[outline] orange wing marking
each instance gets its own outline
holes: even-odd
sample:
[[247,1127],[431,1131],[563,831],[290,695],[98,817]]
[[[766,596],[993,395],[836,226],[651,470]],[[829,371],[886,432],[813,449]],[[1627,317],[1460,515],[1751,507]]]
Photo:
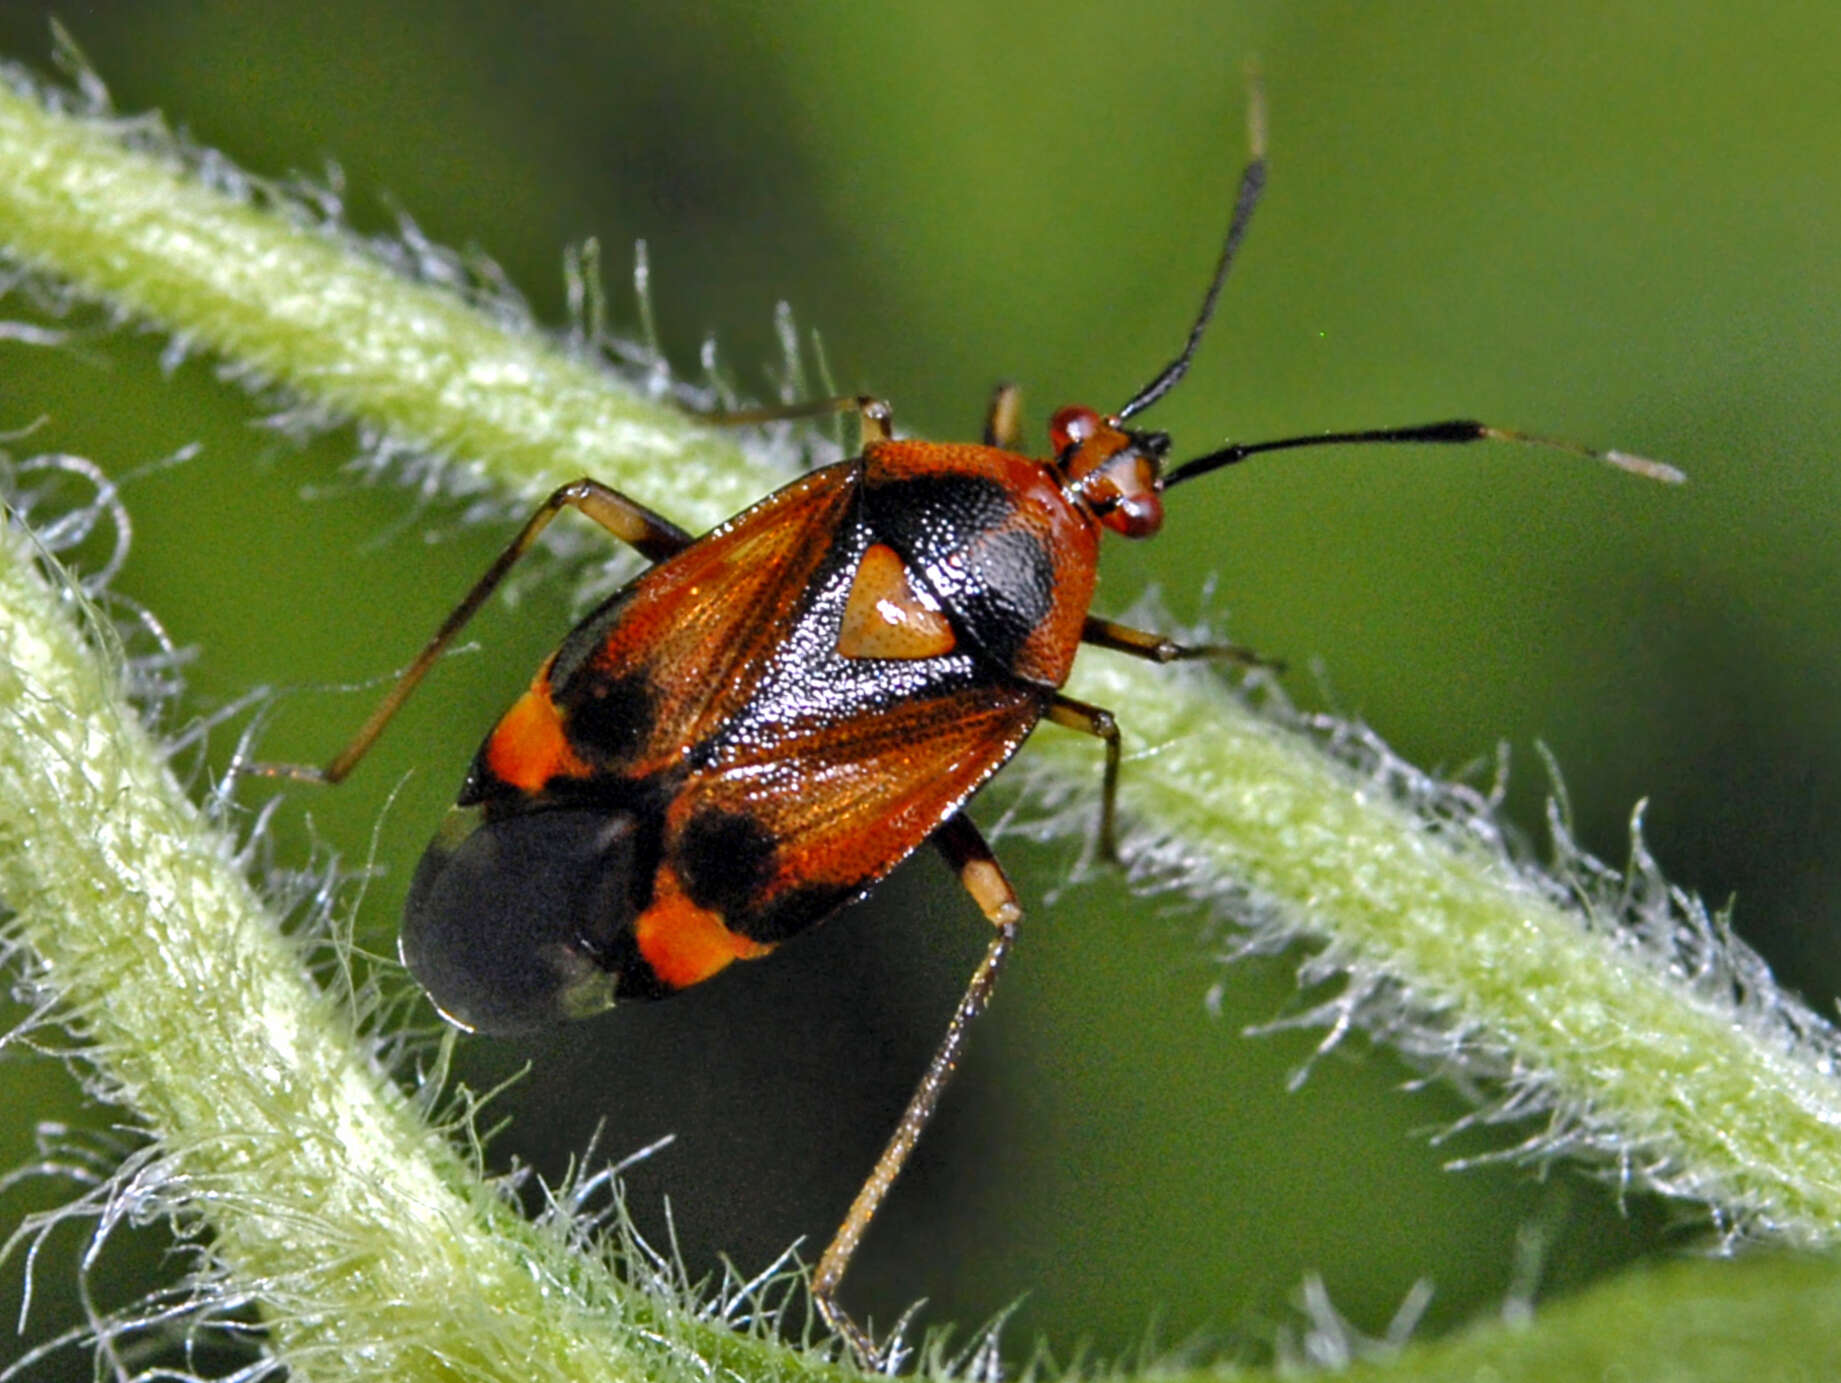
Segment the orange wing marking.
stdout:
[[540,792],[548,781],[557,776],[585,776],[591,771],[568,743],[559,711],[550,695],[547,680],[540,678],[506,713],[491,735],[486,755],[487,767],[501,780],[526,792]]
[[845,658],[926,659],[951,653],[957,640],[936,599],[913,584],[899,555],[885,543],[870,545],[859,565],[845,607],[836,649]]
[[762,957],[772,948],[730,930],[719,913],[697,906],[679,890],[676,876],[667,868],[660,873],[656,900],[636,921],[637,947],[660,981],[676,990],[706,980],[735,960]]

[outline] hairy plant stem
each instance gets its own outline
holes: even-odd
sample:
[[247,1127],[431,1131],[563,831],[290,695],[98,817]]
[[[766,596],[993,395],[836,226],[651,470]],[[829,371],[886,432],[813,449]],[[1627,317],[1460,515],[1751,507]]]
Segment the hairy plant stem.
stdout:
[[[269,1297],[268,1316],[305,1376],[340,1377],[334,1361],[386,1365],[363,1376],[531,1378],[533,1357],[555,1360],[555,1377],[629,1377],[644,1354],[617,1292],[565,1266],[418,1123],[354,1043],[175,785],[69,623],[70,588],[46,588],[16,535],[0,556],[0,887],[109,1081],[171,1148],[228,1260],[253,1283],[311,1284],[313,1292]],[[1412,1015],[1422,1055],[1441,1030],[1468,1035],[1607,1158],[1798,1244],[1830,1244],[1841,1221],[1841,1095],[1820,1042],[1797,1043],[1605,924],[1590,925],[1498,852],[1439,829],[1292,727],[1261,716],[1211,682],[1096,654],[1084,658],[1073,694],[1130,710],[1125,802],[1166,867],[1199,892],[1250,894],[1268,930],[1307,942]],[[715,522],[764,489],[771,470],[685,415],[632,394],[591,364],[430,286],[407,281],[339,236],[206,185],[155,140],[128,148],[103,121],[52,111],[32,95],[0,87],[0,244],[8,257],[120,312],[202,345],[319,406],[463,463],[510,495],[528,497],[585,472],[649,498],[668,475],[673,516],[695,526]],[[1035,753],[1091,781],[1092,746],[1045,733]],[[749,1377],[792,1366],[759,1346]],[[1501,1378],[1541,1375],[1515,1371],[1512,1344],[1493,1362]]]
[[[228,842],[206,824],[119,693],[116,674],[75,621],[90,617],[74,587],[42,578],[27,534],[0,525],[0,893],[16,914],[8,930],[34,953],[38,980],[55,991],[108,1095],[134,1111],[163,1145],[162,1176],[207,1215],[217,1251],[260,1295],[280,1352],[305,1378],[482,1378],[629,1379],[646,1376],[660,1349],[635,1345],[656,1330],[651,1302],[622,1289],[551,1235],[541,1235],[452,1152],[376,1067],[343,1013],[307,981],[302,959],[238,871]],[[706,1330],[703,1349],[748,1351],[751,1342]]]

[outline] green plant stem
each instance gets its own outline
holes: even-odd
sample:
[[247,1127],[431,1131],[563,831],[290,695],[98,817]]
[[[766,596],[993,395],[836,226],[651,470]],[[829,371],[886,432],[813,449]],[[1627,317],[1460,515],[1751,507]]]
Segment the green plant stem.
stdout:
[[0,83],[0,145],[5,149],[0,189],[0,240],[12,256],[138,318],[154,322],[335,412],[371,423],[438,454],[490,463],[492,484],[523,500],[585,473],[636,491],[668,474],[679,515],[708,526],[759,497],[765,476],[746,467],[732,438],[693,424],[682,411],[607,386],[606,372],[561,352],[535,333],[509,331],[444,289],[412,283],[342,239],[199,184],[176,159],[126,148],[98,123],[59,115]]
[[[57,601],[26,583],[14,549],[4,597],[4,886],[29,940],[95,1039],[97,1058],[133,1105],[224,1187],[208,1209],[228,1255],[260,1282],[283,1255],[305,1263],[423,1375],[471,1376],[543,1352],[573,1377],[617,1376],[631,1339],[534,1288],[520,1233],[381,1088],[236,881],[99,673],[43,628]],[[1815,1054],[1671,976],[1661,963],[1555,905],[1491,853],[1455,844],[1297,733],[1261,717],[1208,682],[1090,654],[1072,691],[1128,711],[1127,807],[1221,879],[1242,881],[1287,928],[1441,1021],[1483,1034],[1616,1158],[1660,1168],[1675,1184],[1800,1243],[1830,1243],[1841,1220],[1841,1091]],[[52,113],[16,92],[0,91],[0,242],[8,254],[115,308],[217,351],[314,402],[475,466],[511,495],[529,495],[586,471],[649,498],[668,493],[674,517],[707,525],[759,492],[768,471],[691,419],[646,401],[530,333],[496,324],[440,291],[401,280],[341,240],[194,184],[177,160],[125,148],[97,123]],[[340,1354],[351,1346],[322,1308],[270,1304],[281,1336]],[[447,1274],[431,1292],[443,1323],[394,1327],[409,1266]],[[492,1314],[458,1304],[498,1297],[527,1304],[533,1315],[478,1339],[470,1331]],[[1041,751],[1090,781],[1092,746],[1045,733]]]
[[[1735,1263],[1689,1262],[1635,1269],[1588,1292],[1543,1307],[1536,1323],[1512,1318],[1477,1324],[1443,1339],[1360,1358],[1332,1375],[1342,1383],[1582,1383],[1586,1380],[1667,1383],[1812,1383],[1841,1373],[1841,1302],[1832,1261],[1787,1257]],[[1225,1383],[1221,1374],[1208,1370],[1163,1375],[1160,1383]]]
[[[1173,691],[1167,671],[1090,657],[1074,690],[1098,704],[1127,707],[1137,758],[1126,766],[1120,800],[1133,814],[1176,836],[1218,878],[1240,881],[1293,922],[1296,933],[1334,947],[1345,965],[1403,988],[1400,1000],[1463,1028],[1475,1026],[1551,1092],[1553,1104],[1605,1132],[1632,1160],[1652,1159],[1730,1214],[1752,1213],[1795,1243],[1833,1244],[1841,1217],[1841,1087],[1816,1053],[1794,1047],[1759,1024],[1738,1020],[1728,997],[1699,996],[1612,930],[1589,930],[1579,915],[1542,897],[1490,850],[1465,850],[1305,740],[1197,680]],[[1073,772],[1092,771],[1089,746],[1044,733],[1034,743]]]
[[452,1154],[367,1058],[345,1015],[306,981],[302,959],[233,866],[229,844],[206,826],[119,695],[115,677],[71,620],[80,603],[70,586],[47,586],[19,529],[0,525],[0,892],[17,914],[9,929],[37,955],[41,978],[58,992],[108,1090],[159,1135],[173,1180],[208,1214],[217,1250],[246,1283],[260,1283],[279,1351],[306,1378],[437,1380],[476,1378],[632,1379],[652,1374],[658,1361],[640,1357],[630,1292],[521,1219]]

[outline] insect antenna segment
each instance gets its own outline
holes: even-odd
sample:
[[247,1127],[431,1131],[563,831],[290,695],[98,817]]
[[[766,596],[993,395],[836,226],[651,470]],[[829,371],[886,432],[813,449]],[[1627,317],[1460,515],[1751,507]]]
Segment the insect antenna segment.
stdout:
[[1264,191],[1266,182],[1265,133],[1266,124],[1263,91],[1256,80],[1250,91],[1248,123],[1251,157],[1242,172],[1229,228],[1203,300],[1180,353],[1116,412],[1115,419],[1120,423],[1145,410],[1169,393],[1183,378],[1213,316],[1218,298]]
[[1503,441],[1552,449],[1600,462],[1661,483],[1677,484],[1686,480],[1683,472],[1670,464],[1616,449],[1599,450],[1576,442],[1499,427],[1474,420],[1462,419],[1398,427],[1308,434],[1253,443],[1236,443],[1179,464],[1162,478],[1164,489],[1262,453],[1331,445],[1360,444],[1464,444],[1485,441]]

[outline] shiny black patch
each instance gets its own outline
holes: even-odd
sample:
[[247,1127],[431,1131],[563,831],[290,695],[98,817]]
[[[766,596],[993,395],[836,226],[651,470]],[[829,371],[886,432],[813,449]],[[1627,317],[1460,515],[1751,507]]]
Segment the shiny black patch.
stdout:
[[757,942],[773,946],[813,926],[862,894],[863,889],[831,884],[811,884],[786,890],[762,906],[757,902],[755,909],[725,915],[725,921],[731,929]]
[[672,845],[671,860],[686,894],[696,905],[717,913],[733,926],[735,918],[754,910],[774,868],[775,839],[754,817],[708,808],[691,818]]
[[[865,485],[863,492],[864,513],[874,534],[900,554],[909,566],[933,578],[937,570],[950,567],[952,558],[979,534],[1003,525],[1014,512],[1013,500],[1000,483],[987,477],[945,473],[920,475]],[[949,586],[955,584],[947,570],[939,572]]]
[[1053,607],[1055,573],[1052,559],[1039,540],[1030,532],[1010,529],[980,536],[966,555],[967,583],[957,599],[957,611],[969,635],[1004,668],[1013,667],[1018,651]]
[[775,848],[773,837],[751,816],[710,809],[693,816],[673,846],[671,861],[691,902],[718,914],[729,929],[756,942],[775,945],[819,922],[864,892],[860,887],[822,883],[805,884],[770,894]]
[[643,671],[635,671],[612,679],[590,674],[576,678],[556,698],[564,717],[564,729],[570,743],[587,763],[600,767],[632,760],[649,739],[656,721],[657,705],[651,681]]
[[1032,533],[1010,526],[1016,512],[1012,498],[998,482],[985,477],[948,473],[890,481],[865,487],[865,514],[876,537],[890,545],[933,592],[967,638],[1007,672],[1012,669],[1018,650],[1053,606],[1055,572],[1051,557]]

